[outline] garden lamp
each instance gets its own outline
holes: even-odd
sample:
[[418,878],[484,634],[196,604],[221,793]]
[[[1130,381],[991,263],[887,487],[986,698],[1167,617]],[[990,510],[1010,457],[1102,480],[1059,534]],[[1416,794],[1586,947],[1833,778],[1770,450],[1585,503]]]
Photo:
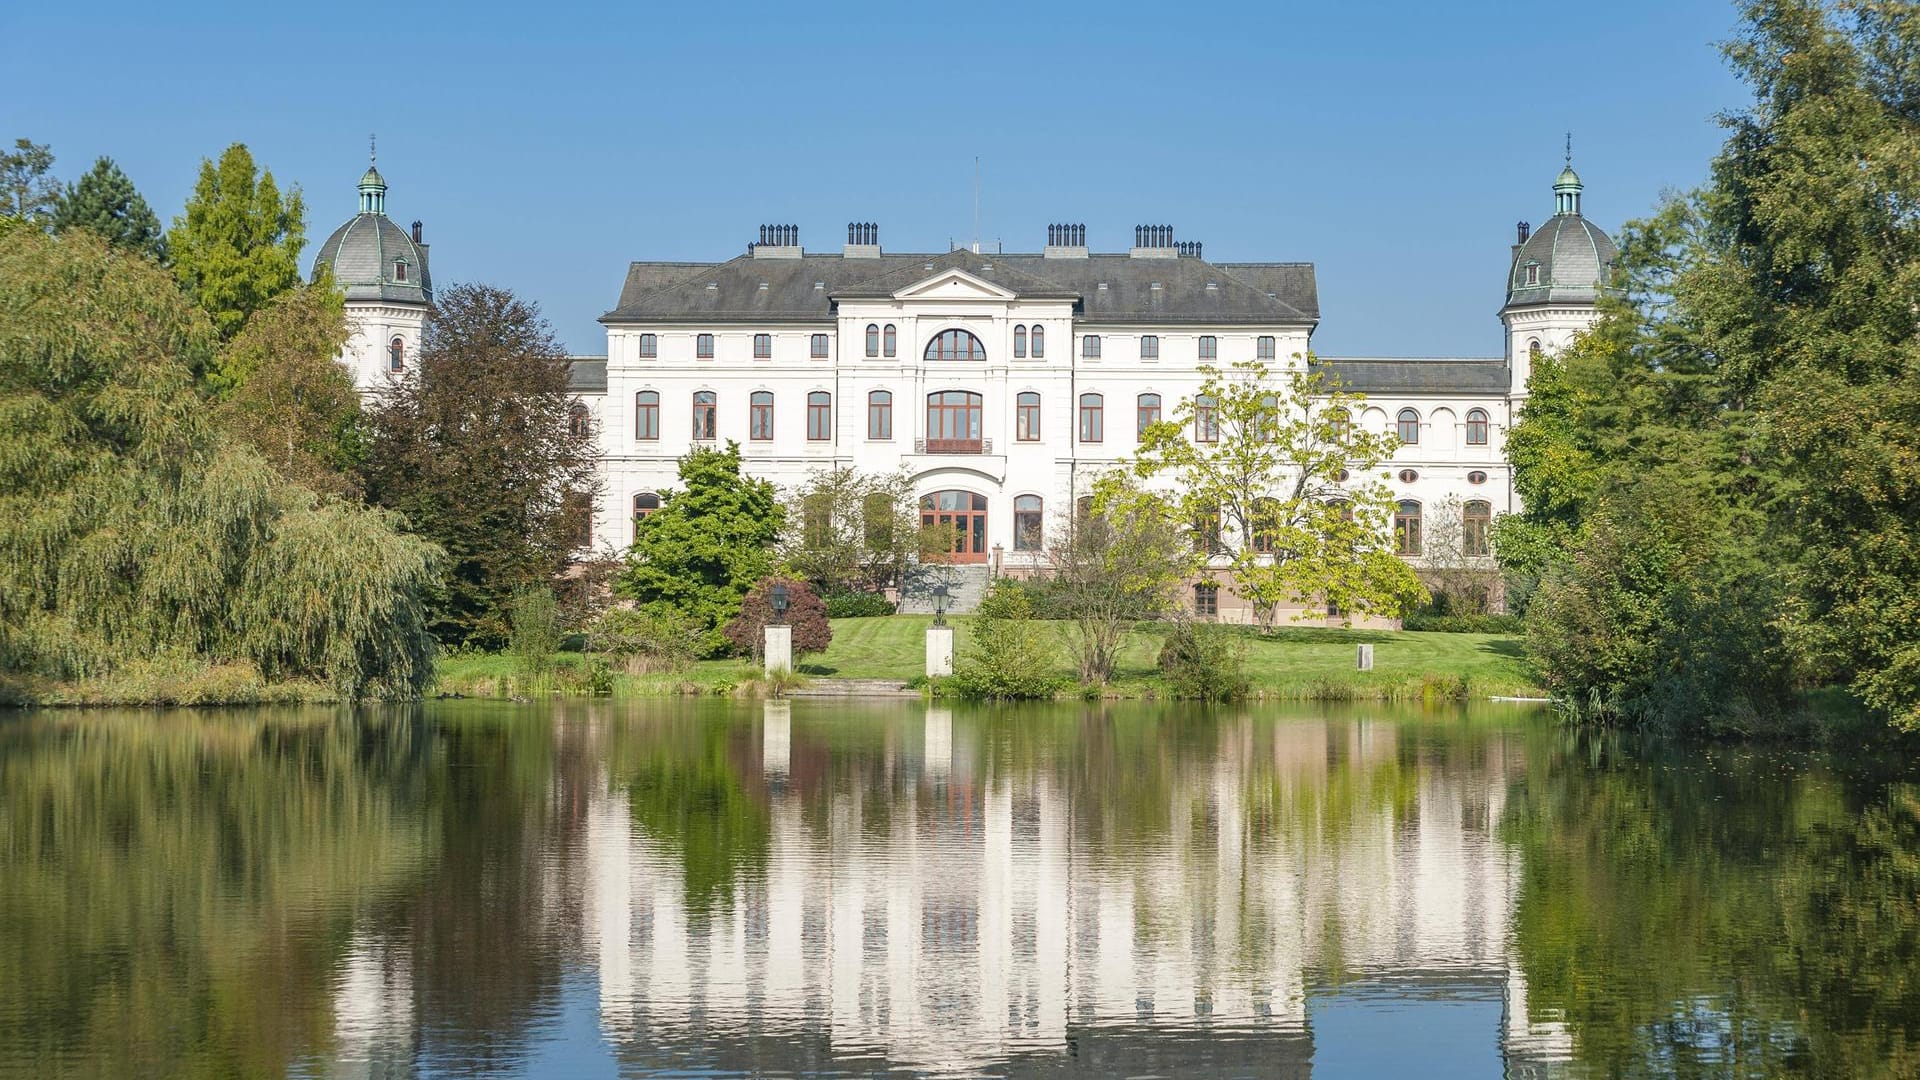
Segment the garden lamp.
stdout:
[[770,593],[771,603],[775,625],[783,624],[789,601],[788,587],[781,583],[776,583],[771,588]]
[[934,626],[945,626],[944,615],[947,608],[949,596],[948,586],[943,583],[935,586],[932,592],[934,603]]

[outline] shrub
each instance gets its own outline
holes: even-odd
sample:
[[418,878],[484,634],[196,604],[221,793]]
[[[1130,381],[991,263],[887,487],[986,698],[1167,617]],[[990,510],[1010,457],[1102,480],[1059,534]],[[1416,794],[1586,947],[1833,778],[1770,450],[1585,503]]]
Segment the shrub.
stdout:
[[740,612],[724,628],[725,637],[738,654],[750,656],[756,661],[761,660],[764,644],[764,629],[775,620],[770,592],[775,585],[785,585],[788,595],[788,608],[782,620],[792,629],[792,650],[794,656],[822,652],[829,646],[832,636],[825,604],[806,582],[771,575],[756,583],[744,599]]
[[1406,617],[1402,628],[1412,631],[1495,634],[1520,634],[1525,632],[1525,621],[1517,615],[1473,614],[1436,614],[1422,610]]
[[1054,637],[1035,619],[1032,591],[1012,579],[1000,578],[994,582],[974,616],[969,629],[970,643],[950,685],[956,696],[987,699],[1050,698],[1056,693],[1064,681],[1054,673]]
[[1245,671],[1245,645],[1240,636],[1229,629],[1210,623],[1181,620],[1173,624],[1158,657],[1159,667],[1179,697],[1208,701],[1228,701],[1244,697],[1250,687]]
[[893,615],[897,609],[895,604],[887,600],[883,594],[868,592],[838,592],[826,596],[824,600],[827,618],[871,617]]
[[679,671],[689,665],[699,653],[704,634],[692,617],[656,609],[614,608],[604,612],[588,627],[586,650],[611,658],[632,674]]
[[510,602],[511,627],[509,649],[524,674],[537,676],[548,670],[559,647],[558,607],[553,591],[543,586],[526,586],[516,591]]
[[588,660],[585,675],[585,683],[588,693],[598,696],[606,696],[612,694],[615,683],[615,677],[611,666],[605,658],[596,656]]

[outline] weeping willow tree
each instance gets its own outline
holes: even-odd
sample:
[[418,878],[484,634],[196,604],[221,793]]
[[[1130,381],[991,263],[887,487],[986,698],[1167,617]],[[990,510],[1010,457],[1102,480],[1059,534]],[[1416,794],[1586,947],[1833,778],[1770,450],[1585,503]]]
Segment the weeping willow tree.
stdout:
[[433,643],[426,630],[427,600],[438,586],[441,556],[433,544],[401,534],[392,516],[323,497],[281,478],[256,452],[222,432],[195,382],[218,344],[211,325],[156,264],[114,251],[83,232],[55,238],[19,229],[0,238],[0,673],[57,680],[101,678],[132,659],[169,658],[191,667],[245,662],[269,680],[320,680],[345,697],[416,695],[432,677]]

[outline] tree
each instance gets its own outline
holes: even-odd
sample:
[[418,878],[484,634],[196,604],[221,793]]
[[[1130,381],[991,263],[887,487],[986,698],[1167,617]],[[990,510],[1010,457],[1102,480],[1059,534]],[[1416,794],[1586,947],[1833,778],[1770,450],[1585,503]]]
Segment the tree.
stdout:
[[1058,517],[1045,551],[1048,567],[1048,613],[1067,622],[1065,635],[1082,683],[1102,685],[1111,680],[1117,655],[1139,622],[1160,618],[1178,608],[1177,591],[1199,562],[1179,520],[1169,513],[1166,501],[1142,489],[1126,472],[1114,472],[1097,480],[1092,510]]
[[862,473],[850,467],[835,467],[814,472],[793,495],[791,503],[800,507],[800,513],[787,519],[779,547],[787,566],[827,595],[858,590],[876,591],[899,582],[922,553],[918,508],[913,496],[913,481],[905,471],[883,474]]
[[350,373],[335,359],[348,336],[341,297],[324,286],[300,286],[269,301],[217,355],[216,366],[232,376],[216,407],[224,427],[254,447],[283,477],[321,492],[349,496],[360,493],[358,471],[362,458],[361,403]]
[[1396,616],[1419,602],[1424,593],[1415,574],[1390,550],[1392,502],[1384,482],[1362,479],[1391,455],[1397,444],[1390,435],[1370,433],[1351,420],[1360,397],[1343,392],[1311,368],[1289,369],[1277,380],[1263,362],[1240,362],[1226,370],[1204,365],[1198,394],[1181,402],[1171,418],[1149,426],[1129,467],[1141,481],[1171,480],[1171,499],[1201,552],[1224,557],[1236,592],[1251,602],[1262,627],[1271,627],[1279,604],[1299,604],[1312,613],[1322,601],[1350,615],[1380,610]]
[[508,650],[516,659],[523,674],[534,677],[542,676],[551,668],[554,654],[560,649],[560,627],[558,619],[558,609],[553,590],[543,585],[529,584],[521,587],[513,593],[509,606],[511,630]]
[[51,215],[51,226],[57,233],[80,227],[90,229],[118,248],[153,258],[164,263],[166,258],[164,237],[158,218],[125,174],[112,159],[104,156],[97,160],[93,168],[59,195]]
[[772,483],[742,475],[740,448],[731,441],[724,450],[697,448],[678,461],[680,490],[663,492],[661,509],[636,521],[635,539],[614,590],[647,610],[677,613],[694,620],[701,635],[701,655],[716,655],[728,646],[720,628],[737,613],[752,584],[772,574],[776,544],[786,517]]
[[300,280],[298,258],[304,243],[304,201],[296,187],[283,198],[270,170],[257,173],[254,160],[245,144],[235,143],[223,152],[218,163],[203,160],[195,190],[165,239],[175,275],[188,294],[208,313],[222,340],[234,337],[250,315],[280,293],[293,288]]
[[1446,614],[1485,614],[1490,606],[1495,574],[1488,534],[1485,530],[1492,520],[1469,522],[1465,512],[1467,508],[1457,497],[1448,497],[1424,508],[1421,575],[1432,595],[1431,609]]
[[55,158],[47,145],[33,143],[25,138],[17,138],[13,152],[0,153],[0,223],[24,225],[42,230],[48,226],[59,192],[58,184],[49,176]]
[[[823,601],[806,582],[782,576],[773,576],[757,582],[743,600],[739,613],[725,625],[723,634],[736,652],[749,656],[757,663],[763,659],[766,627],[782,621],[790,627],[792,649],[795,656],[824,652],[831,644],[832,632]],[[787,588],[788,608],[777,620],[770,592],[776,585]]]
[[157,659],[198,670],[236,660],[251,665],[266,679],[322,681],[344,696],[416,696],[433,678],[434,644],[425,627],[428,599],[438,583],[440,556],[433,544],[402,534],[390,515],[327,499],[281,478],[251,450],[222,433],[192,377],[216,340],[208,322],[158,266],[117,252],[84,230],[56,238],[18,228],[0,240],[0,486],[0,671],[36,679],[86,679],[111,673],[133,660]]
[[990,699],[1036,699],[1053,697],[1061,681],[1055,673],[1056,656],[1053,637],[1037,618],[1031,587],[1004,576],[994,580],[968,625],[969,647],[964,651],[954,677],[954,687],[962,697]]
[[416,377],[395,380],[374,399],[366,414],[365,487],[369,500],[403,514],[413,530],[440,545],[450,558],[447,596],[435,614],[434,631],[444,642],[499,647],[508,639],[507,600],[522,586],[551,584],[586,538],[599,465],[591,434],[574,426],[567,357],[535,305],[493,286],[468,284],[442,290],[426,321]]

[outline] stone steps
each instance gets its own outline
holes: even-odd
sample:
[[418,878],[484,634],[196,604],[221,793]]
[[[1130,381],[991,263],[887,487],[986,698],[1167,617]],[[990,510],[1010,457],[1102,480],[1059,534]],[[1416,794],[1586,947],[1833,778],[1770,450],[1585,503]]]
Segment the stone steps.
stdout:
[[989,568],[984,564],[943,565],[937,564],[913,566],[906,574],[898,609],[901,613],[930,614],[934,612],[933,589],[943,581],[949,588],[948,614],[964,614],[976,610],[990,583]]
[[787,697],[823,698],[842,697],[921,697],[920,691],[908,688],[902,681],[893,679],[849,679],[811,677],[806,685],[787,691]]

